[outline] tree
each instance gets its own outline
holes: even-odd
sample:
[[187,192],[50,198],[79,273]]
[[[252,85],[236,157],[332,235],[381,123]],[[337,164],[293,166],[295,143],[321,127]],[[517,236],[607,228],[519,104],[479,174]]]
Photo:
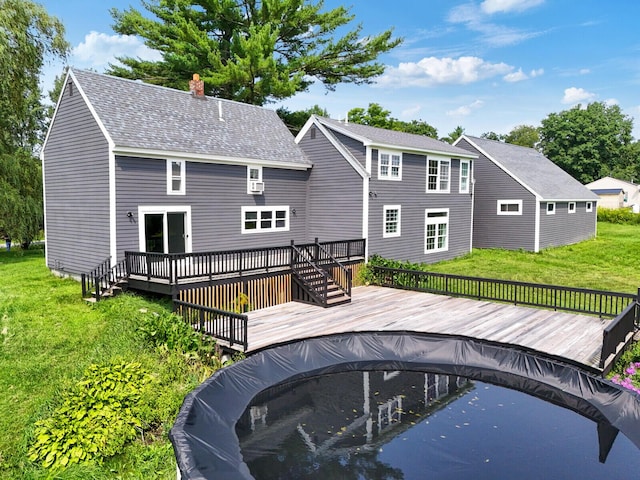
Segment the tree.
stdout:
[[539,135],[538,130],[536,127],[529,125],[519,125],[512,129],[510,133],[504,136],[504,142],[531,148],[535,148],[539,140]]
[[544,154],[579,181],[583,183],[588,183],[608,174],[620,167],[626,150],[632,139],[633,120],[622,113],[619,105],[607,105],[601,102],[594,102],[584,108],[580,105],[559,113],[552,113],[542,121],[539,146]]
[[464,128],[461,126],[457,126],[453,131],[449,133],[447,137],[444,137],[439,140],[452,144],[460,137],[464,134]]
[[413,120],[409,122],[402,121],[390,116],[390,112],[377,103],[370,103],[366,110],[359,107],[351,109],[347,114],[349,122],[372,126],[386,129],[427,136],[433,138],[437,138],[437,129],[422,120]]
[[42,225],[42,182],[40,161],[34,156],[38,143],[42,138],[46,121],[46,111],[41,102],[41,94],[38,83],[41,70],[48,57],[65,58],[69,47],[64,37],[64,27],[58,19],[48,15],[43,7],[28,0],[0,0],[0,99],[0,228],[13,238],[27,245],[37,234]]
[[143,37],[145,45],[162,53],[162,61],[153,62],[127,57],[118,59],[124,66],[110,65],[110,73],[127,78],[139,78],[151,83],[183,89],[193,73],[199,73],[205,84],[205,93],[224,98],[260,105],[276,99],[283,99],[305,90],[316,80],[332,91],[338,83],[367,84],[384,72],[384,66],[376,61],[378,56],[400,44],[402,39],[392,39],[392,30],[387,30],[377,35],[363,36],[360,24],[340,38],[334,38],[338,30],[346,29],[354,17],[347,8],[341,6],[323,13],[323,1],[299,0],[150,0],[142,2],[148,14],[144,15],[133,7],[126,11],[110,10],[115,22],[113,28],[118,33]]
[[317,105],[315,105],[309,109],[298,111],[290,111],[286,108],[282,107],[277,110],[277,113],[289,129],[293,135],[297,135],[311,115],[313,114],[324,117],[329,117],[327,110],[322,108]]
[[495,141],[499,141],[503,142],[506,136],[502,134],[498,134],[492,131],[489,132],[486,132],[480,135],[480,137],[486,139]]

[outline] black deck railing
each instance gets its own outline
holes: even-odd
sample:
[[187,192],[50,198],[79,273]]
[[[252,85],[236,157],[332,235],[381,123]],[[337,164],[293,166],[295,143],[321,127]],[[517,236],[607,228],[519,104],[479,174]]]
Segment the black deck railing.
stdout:
[[[243,275],[289,268],[291,264],[292,254],[291,246],[283,246],[211,252],[181,253],[166,254],[129,251],[125,251],[125,260],[127,271],[129,275],[143,278],[149,281],[163,281],[171,285],[176,285],[196,279],[204,280],[227,275]],[[365,239],[360,239],[319,243],[322,249],[341,261],[348,261],[355,258],[364,258],[365,252]]]
[[383,286],[407,289],[447,295],[511,303],[517,305],[522,305],[596,315],[600,317],[616,317],[638,297],[634,294],[522,282],[474,277],[373,266],[374,283]]
[[206,335],[211,336],[219,340],[228,342],[229,346],[240,345],[246,352],[248,345],[248,333],[247,331],[248,319],[247,315],[222,310],[203,306],[191,303],[174,300],[173,303],[174,312],[180,316],[196,330]]
[[90,272],[85,274],[81,274],[82,295],[84,299],[92,295],[97,301],[117,283],[121,279],[126,278],[127,274],[126,266],[124,262],[120,262],[112,267],[110,258],[108,258]]
[[603,369],[603,373],[607,374],[618,360],[626,348],[632,341],[637,328],[640,315],[640,289],[638,292],[638,299],[627,306],[603,331],[603,340],[600,358],[600,368]]
[[[314,255],[310,253],[308,247],[310,247],[314,250],[315,244],[311,244],[307,246],[298,246],[291,244],[291,270],[299,281],[303,283],[305,292],[319,304],[326,307],[328,299],[328,288],[330,276],[328,272],[318,266],[314,259]],[[313,285],[306,281],[307,277],[314,278]]]

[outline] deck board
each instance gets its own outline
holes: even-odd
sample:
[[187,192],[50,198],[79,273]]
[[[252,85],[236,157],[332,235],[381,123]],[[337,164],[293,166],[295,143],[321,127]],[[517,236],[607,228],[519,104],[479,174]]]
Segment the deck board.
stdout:
[[351,303],[325,309],[317,306],[293,302],[254,311],[248,313],[248,353],[275,344],[293,340],[336,333],[364,331],[410,331],[461,335],[522,346],[573,360],[592,367],[597,367],[602,340],[602,333],[609,320],[603,320],[596,317],[527,307],[373,286],[354,287]]

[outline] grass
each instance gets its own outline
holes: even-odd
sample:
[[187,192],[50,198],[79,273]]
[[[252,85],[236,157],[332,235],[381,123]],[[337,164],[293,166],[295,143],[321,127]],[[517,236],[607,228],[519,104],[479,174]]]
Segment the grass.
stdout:
[[[15,248],[10,253],[0,249],[0,399],[0,478],[43,479],[175,479],[174,453],[166,436],[185,394],[205,378],[208,373],[191,365],[182,357],[150,348],[140,341],[138,330],[143,310],[161,312],[169,310],[168,304],[127,294],[90,307],[80,297],[80,285],[72,280],[53,277],[45,266],[43,251],[38,249],[25,251]],[[35,422],[47,416],[57,406],[61,392],[80,379],[87,365],[113,360],[137,361],[159,378],[160,391],[156,391],[158,416],[164,420],[155,431],[126,448],[125,452],[99,465],[75,466],[54,475],[29,462],[26,453],[33,436]],[[617,225],[600,223],[598,237],[580,244],[532,253],[495,250],[477,250],[462,258],[427,266],[433,271],[628,292],[636,292],[640,282],[637,254],[640,249],[640,226]],[[640,359],[640,345],[625,356],[624,363]]]

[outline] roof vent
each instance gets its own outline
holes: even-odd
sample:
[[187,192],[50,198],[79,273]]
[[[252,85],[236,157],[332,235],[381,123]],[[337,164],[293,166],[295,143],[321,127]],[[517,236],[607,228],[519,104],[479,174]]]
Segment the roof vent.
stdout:
[[190,92],[194,98],[202,99],[206,99],[204,92],[204,81],[200,80],[199,74],[193,74],[193,79],[189,83],[189,88]]

